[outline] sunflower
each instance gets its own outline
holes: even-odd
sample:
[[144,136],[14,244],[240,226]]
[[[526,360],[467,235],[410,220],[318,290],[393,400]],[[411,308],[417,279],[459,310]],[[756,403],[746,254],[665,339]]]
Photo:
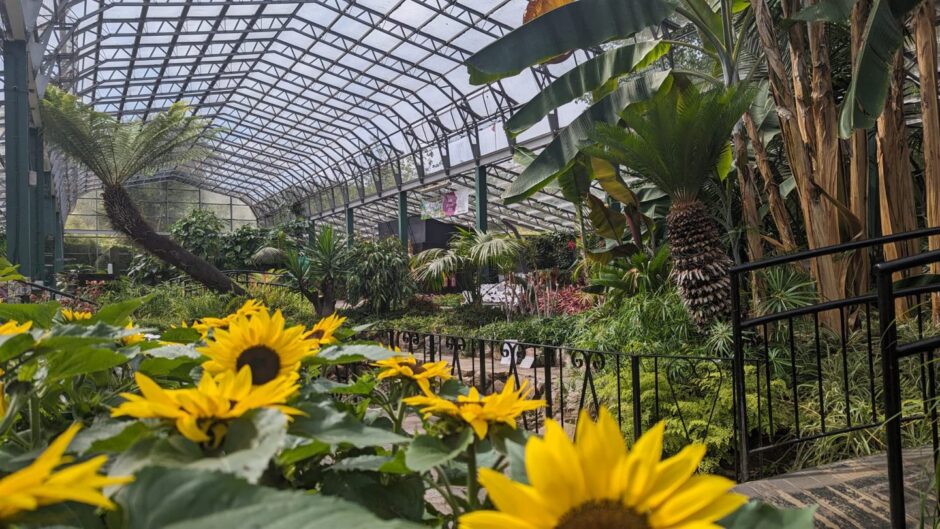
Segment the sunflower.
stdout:
[[481,470],[479,477],[497,510],[476,511],[460,517],[459,529],[489,529],[500,527],[521,529],[721,529],[715,522],[734,512],[748,500],[745,496],[730,492],[735,483],[727,478],[710,475],[693,475],[706,452],[705,445],[695,444],[686,447],[672,458],[661,460],[663,443],[664,424],[660,423],[638,439],[632,450],[628,451],[617,423],[603,408],[596,424],[582,411],[575,443],[571,442],[561,426],[552,420],[547,421],[545,439],[531,438],[526,446],[525,461],[530,485],[514,482],[499,472],[488,469]]
[[529,400],[532,391],[525,380],[517,392],[511,377],[500,393],[482,396],[476,388],[470,388],[468,395],[460,395],[455,402],[430,393],[403,399],[404,404],[420,408],[425,417],[436,416],[456,419],[470,425],[480,439],[485,438],[491,425],[501,423],[515,428],[518,417],[525,412],[538,409],[545,406],[545,400]]
[[10,320],[0,326],[0,335],[14,335],[26,333],[31,329],[33,322],[29,321],[21,324],[14,320]]
[[[125,346],[132,346],[140,343],[146,341],[146,339],[144,335],[140,333],[136,333],[134,334],[125,336],[121,338],[121,344]],[[126,330],[130,330],[134,329],[134,323],[131,319],[125,327]]]
[[127,416],[142,419],[152,418],[173,421],[177,429],[184,437],[198,443],[206,443],[217,448],[227,431],[227,421],[237,418],[254,409],[265,408],[275,408],[289,415],[299,415],[300,411],[285,405],[286,401],[299,390],[295,378],[279,377],[264,385],[252,385],[251,370],[246,366],[237,373],[227,371],[215,376],[205,372],[196,388],[165,390],[148,377],[138,372],[135,376],[141,395],[126,393],[120,395],[127,400],[112,411],[112,417]]
[[310,331],[306,333],[305,337],[315,340],[321,345],[330,345],[338,342],[334,335],[335,333],[342,325],[346,321],[346,317],[338,317],[335,313],[328,317],[321,319]]
[[99,456],[57,471],[55,469],[69,460],[62,456],[82,425],[75,423],[50,444],[48,448],[30,465],[18,471],[0,479],[0,520],[7,520],[24,511],[32,511],[42,506],[72,501],[114,510],[115,506],[102,492],[103,487],[128,483],[133,480],[133,476],[121,477],[109,477],[97,473],[107,460],[107,456]]
[[87,311],[73,310],[66,308],[61,308],[61,315],[62,319],[66,322],[78,322],[92,319],[92,313]]
[[214,374],[229,371],[234,373],[240,371],[242,367],[247,366],[251,368],[253,382],[257,385],[263,385],[281,376],[295,376],[303,359],[316,353],[317,345],[315,341],[305,339],[304,326],[285,327],[285,321],[280,311],[276,311],[273,316],[266,312],[258,313],[251,317],[234,320],[227,330],[217,329],[212,338],[207,340],[207,346],[196,349],[210,359],[202,365],[206,370]]
[[443,381],[451,379],[450,366],[446,361],[419,363],[413,355],[397,356],[371,364],[375,367],[383,368],[376,377],[380,380],[391,378],[403,378],[415,381],[424,394],[430,394],[430,380],[437,379]]
[[268,308],[261,302],[253,299],[249,299],[235,312],[223,318],[206,317],[194,323],[193,328],[198,325],[201,333],[205,334],[211,329],[226,329],[234,322],[240,319],[249,318],[263,313],[268,314]]

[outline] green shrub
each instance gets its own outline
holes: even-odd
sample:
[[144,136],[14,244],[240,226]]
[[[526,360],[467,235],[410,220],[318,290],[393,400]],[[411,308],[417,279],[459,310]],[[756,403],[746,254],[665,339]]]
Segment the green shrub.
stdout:
[[378,241],[367,241],[357,242],[352,253],[352,265],[347,282],[347,291],[350,303],[356,304],[363,299],[365,311],[377,314],[404,308],[415,295],[416,286],[411,277],[410,261],[406,251],[398,238],[389,237]]
[[543,345],[570,345],[572,327],[576,324],[577,316],[558,316],[549,318],[533,317],[510,321],[499,321],[480,327],[473,336],[481,338],[499,340],[514,340],[522,342]]

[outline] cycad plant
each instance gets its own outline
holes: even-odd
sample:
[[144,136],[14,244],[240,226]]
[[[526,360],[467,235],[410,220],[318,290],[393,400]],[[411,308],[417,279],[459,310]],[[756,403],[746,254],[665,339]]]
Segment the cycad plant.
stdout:
[[488,267],[507,273],[514,271],[523,252],[524,245],[520,240],[505,234],[460,229],[453,237],[446,249],[434,248],[425,250],[412,258],[412,273],[417,282],[432,290],[439,290],[443,288],[448,277],[456,277],[470,294],[470,302],[474,304],[482,303],[481,285],[482,271]]
[[193,254],[169,238],[156,232],[143,217],[123,185],[135,176],[152,174],[208,156],[207,143],[215,133],[204,120],[191,114],[184,103],[178,102],[146,122],[139,120],[123,122],[108,114],[97,111],[74,96],[50,86],[41,105],[45,137],[68,157],[93,174],[101,181],[106,215],[114,229],[124,234],[144,250],[182,271],[209,288],[221,292],[243,291],[238,285],[205,260]]
[[705,182],[728,173],[731,163],[729,139],[734,128],[753,98],[753,92],[747,88],[735,87],[700,92],[694,87],[682,89],[675,87],[645,102],[628,107],[621,115],[625,127],[599,124],[592,136],[598,144],[590,153],[627,167],[637,175],[649,181],[671,198],[671,205],[667,220],[667,234],[673,258],[673,276],[686,307],[697,324],[705,326],[730,312],[729,269],[732,263],[726,252],[716,223],[699,197]]
[[285,253],[285,269],[297,288],[315,307],[317,314],[321,317],[330,316],[335,310],[339,290],[346,280],[352,268],[352,254],[343,236],[337,234],[330,225],[318,230],[311,245],[298,250],[288,249]]

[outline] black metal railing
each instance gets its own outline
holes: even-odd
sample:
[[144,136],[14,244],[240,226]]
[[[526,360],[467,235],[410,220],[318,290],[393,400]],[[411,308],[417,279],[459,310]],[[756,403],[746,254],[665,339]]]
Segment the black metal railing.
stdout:
[[[940,336],[924,337],[921,332],[916,340],[903,342],[899,332],[898,301],[906,298],[903,290],[896,289],[894,278],[895,274],[908,271],[920,272],[925,266],[940,263],[940,250],[878,264],[874,268],[877,287],[878,307],[880,316],[881,354],[884,395],[884,423],[887,452],[889,495],[892,529],[902,529],[906,527],[904,466],[903,461],[902,426],[905,422],[913,420],[926,420],[930,427],[935,469],[937,465],[938,444],[937,377],[935,352],[940,346]],[[906,414],[902,401],[904,396],[902,362],[914,363],[922,374],[920,381],[923,395],[923,413]]]
[[[535,396],[546,401],[545,410],[524,415],[522,423],[525,428],[538,432],[543,426],[545,418],[553,419],[571,431],[576,429],[580,411],[586,409],[594,414],[603,406],[610,410],[626,435],[635,439],[650,426],[662,420],[670,421],[675,431],[681,431],[684,442],[702,442],[717,424],[722,393],[730,395],[732,362],[730,357],[668,355],[595,351],[566,347],[398,330],[383,330],[374,332],[373,337],[389,346],[396,346],[424,361],[448,360],[455,378],[485,393],[499,391],[510,377],[517,387],[526,381],[535,391]],[[728,453],[728,463],[733,463],[733,456]]]
[[[940,234],[939,227],[801,252],[737,266],[732,271],[732,327],[734,355],[735,418],[739,481],[778,473],[784,464],[791,467],[795,449],[812,450],[812,443],[835,436],[845,436],[882,427],[885,417],[881,371],[881,337],[877,331],[879,323],[878,296],[872,289],[844,299],[826,300],[765,314],[744,302],[744,288],[752,274],[760,273],[773,267],[797,266],[816,258],[843,258],[848,252],[867,252],[867,259],[876,265],[883,261],[883,247],[888,244],[921,239]],[[925,330],[925,303],[930,293],[940,291],[940,284],[900,285],[893,294],[904,299],[911,310],[909,332],[923,339]],[[923,374],[920,369],[907,369],[905,379],[911,387],[923,386]],[[912,397],[925,402],[930,396],[925,392]],[[756,406],[756,414],[748,412]]]

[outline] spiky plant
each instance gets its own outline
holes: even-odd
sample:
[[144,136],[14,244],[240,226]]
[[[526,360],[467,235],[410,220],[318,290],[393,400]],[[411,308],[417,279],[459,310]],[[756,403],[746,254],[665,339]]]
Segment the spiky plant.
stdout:
[[50,86],[41,105],[45,137],[68,157],[93,174],[101,181],[106,215],[114,229],[126,235],[141,248],[165,262],[177,268],[211,289],[222,292],[243,292],[240,287],[210,263],[185,249],[170,238],[156,232],[144,218],[123,185],[134,176],[151,174],[208,156],[207,143],[215,133],[204,120],[192,115],[184,103],[178,102],[146,122],[138,120],[123,122],[108,114],[96,111],[75,96]]
[[682,89],[674,87],[644,103],[630,106],[621,114],[625,127],[601,125],[593,132],[597,147],[590,152],[625,166],[669,195],[672,201],[667,220],[667,234],[673,258],[673,277],[681,296],[695,323],[704,327],[730,312],[730,283],[729,270],[732,263],[722,243],[717,224],[700,198],[700,192],[708,179],[723,178],[730,168],[730,136],[736,124],[747,109],[753,97],[753,91],[745,87],[735,87],[701,92],[693,87]]
[[449,242],[447,249],[435,248],[426,250],[414,256],[411,263],[413,278],[419,283],[432,290],[441,290],[449,276],[459,277],[462,284],[470,291],[471,302],[475,304],[482,302],[480,283],[482,270],[488,266],[504,272],[510,272],[515,268],[523,249],[522,242],[506,234],[459,229]]

